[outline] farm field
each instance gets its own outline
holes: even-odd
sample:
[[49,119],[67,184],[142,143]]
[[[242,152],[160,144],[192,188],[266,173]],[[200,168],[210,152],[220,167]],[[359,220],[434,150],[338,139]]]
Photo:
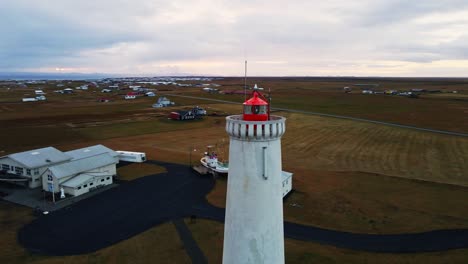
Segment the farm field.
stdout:
[[[340,80],[302,79],[298,78],[294,80],[281,78],[269,79],[251,78],[248,83],[257,83],[266,89],[271,89],[273,107],[285,108],[356,117],[435,129],[459,132],[468,132],[468,102],[466,98],[468,94],[468,84],[467,80],[449,81],[436,81],[432,82],[412,80]],[[423,93],[418,100],[400,96],[370,95],[362,94],[360,90],[365,88],[353,86],[354,83],[378,83],[379,87],[371,89],[378,91],[383,91],[387,89],[405,89],[422,88],[430,90],[439,90],[442,92],[433,94]],[[201,93],[197,90],[179,90],[173,92],[188,95],[200,95],[207,98],[221,99],[236,102],[243,102],[244,96],[236,94],[215,94]],[[218,82],[224,85],[219,90],[223,92],[233,90],[242,91],[244,83],[237,78]],[[353,87],[352,93],[346,93],[342,91],[344,86]],[[457,95],[451,92],[458,91]]]
[[[282,141],[283,170],[294,172],[293,186],[295,190],[284,202],[285,220],[336,230],[379,234],[429,231],[435,229],[468,228],[468,213],[465,202],[468,198],[468,138],[441,135],[359,122],[292,113],[274,112],[287,118],[287,129]],[[73,96],[52,94],[49,101],[35,104],[23,104],[11,99],[21,94],[4,96],[0,105],[1,136],[0,155],[51,145],[66,150],[97,144],[102,144],[113,149],[146,152],[149,159],[186,164],[198,162],[207,145],[215,145],[221,158],[227,159],[229,140],[225,131],[224,114],[239,114],[241,106],[167,96],[178,104],[172,108],[152,109],[153,98],[140,98],[131,102],[120,99],[107,103],[96,103],[96,94],[81,92]],[[341,89],[345,82],[279,80],[257,79],[261,86],[272,88],[274,106],[341,114],[463,132],[468,132],[468,102],[461,100],[468,90],[468,84],[462,82],[448,87],[461,91],[458,97],[433,95],[417,99],[382,96],[367,96],[356,93],[344,94]],[[17,244],[15,234],[20,227],[33,219],[32,210],[0,201],[0,230],[7,230],[0,235],[3,246],[0,255],[0,263],[56,263],[123,262],[149,263],[157,257],[164,263],[185,263],[190,262],[171,222],[155,227],[130,239],[88,255],[61,257],[40,256],[26,252]],[[417,254],[379,254],[347,250],[318,244],[286,239],[286,256],[289,263],[467,263],[468,250],[455,250],[444,252]],[[223,225],[200,219],[194,224],[187,223],[194,237],[211,263],[219,263],[222,252]],[[198,104],[216,115],[195,121],[181,122],[168,120],[167,115],[170,111],[187,108]],[[161,172],[162,168],[147,164],[134,164],[119,169],[122,179],[129,180]],[[163,92],[242,101],[243,95],[215,95],[203,93],[196,89],[177,88]],[[218,178],[215,189],[206,197],[213,204],[224,208],[226,179]],[[240,79],[227,79],[218,81],[229,89],[239,89]],[[381,86],[413,87],[414,83],[389,83]],[[435,89],[444,89],[445,84],[428,84]],[[414,112],[411,118],[406,116],[408,112]]]

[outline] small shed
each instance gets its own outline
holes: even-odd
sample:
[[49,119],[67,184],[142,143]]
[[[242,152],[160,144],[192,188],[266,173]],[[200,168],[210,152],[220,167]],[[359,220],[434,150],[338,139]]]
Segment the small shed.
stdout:
[[283,170],[281,174],[282,176],[282,189],[283,197],[285,197],[292,189],[292,181],[293,173],[284,171]]

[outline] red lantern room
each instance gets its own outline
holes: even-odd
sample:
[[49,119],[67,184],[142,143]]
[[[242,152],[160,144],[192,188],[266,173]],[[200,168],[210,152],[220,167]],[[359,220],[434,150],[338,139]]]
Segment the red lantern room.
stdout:
[[252,94],[252,97],[245,102],[243,104],[244,108],[243,115],[243,120],[248,121],[265,121],[269,120],[269,105],[266,98],[259,92],[255,89]]

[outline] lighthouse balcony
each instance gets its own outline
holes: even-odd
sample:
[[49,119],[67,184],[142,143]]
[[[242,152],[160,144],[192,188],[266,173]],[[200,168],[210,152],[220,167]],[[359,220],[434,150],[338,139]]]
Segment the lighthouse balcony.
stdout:
[[285,118],[278,116],[270,116],[270,120],[264,121],[249,121],[243,120],[243,115],[234,115],[226,117],[226,130],[228,134],[232,137],[242,140],[251,141],[251,140],[258,141],[266,141],[273,140],[280,137],[284,134],[285,130]]

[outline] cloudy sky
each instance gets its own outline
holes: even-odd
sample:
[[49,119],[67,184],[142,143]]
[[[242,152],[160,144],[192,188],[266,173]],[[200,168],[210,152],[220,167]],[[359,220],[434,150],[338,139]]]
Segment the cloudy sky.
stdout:
[[244,59],[249,60],[249,75],[300,76],[468,76],[468,0],[427,0],[421,1],[383,0],[329,1],[291,0],[287,1],[271,0],[127,0],[0,0],[0,71],[107,73],[141,75],[197,74],[202,75],[243,75]]

